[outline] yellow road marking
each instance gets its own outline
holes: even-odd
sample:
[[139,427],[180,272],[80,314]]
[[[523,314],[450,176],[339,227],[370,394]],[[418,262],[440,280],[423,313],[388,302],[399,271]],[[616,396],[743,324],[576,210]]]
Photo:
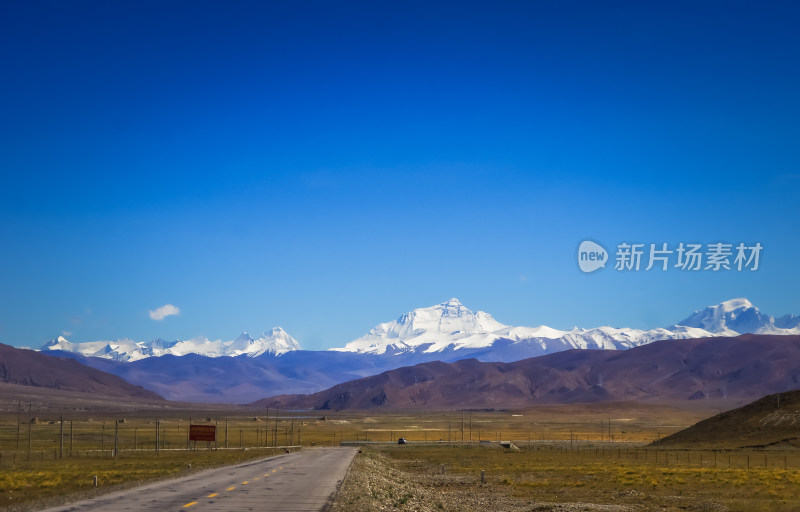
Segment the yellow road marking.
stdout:
[[207,496],[208,498],[212,498],[218,495],[218,493],[213,493]]
[[256,477],[252,480],[256,481],[260,479],[260,477]]
[[279,469],[283,469],[283,466],[280,466]]
[[232,487],[229,487],[225,490],[229,491],[235,489],[235,486],[230,486]]
[[272,472],[273,473],[277,472],[277,469],[273,469]]
[[183,508],[187,508],[192,506],[198,503],[195,500],[194,502],[190,502],[184,505],[183,504]]
[[271,473],[266,473],[265,472],[264,477],[268,477],[270,474]]
[[248,481],[244,481],[243,483],[242,481],[242,485],[244,485],[248,484]]

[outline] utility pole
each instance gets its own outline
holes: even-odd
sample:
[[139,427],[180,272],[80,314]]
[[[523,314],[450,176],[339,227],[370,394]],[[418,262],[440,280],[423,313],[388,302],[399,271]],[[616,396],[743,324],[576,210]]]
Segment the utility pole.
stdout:
[[21,426],[20,428],[21,420],[21,400],[18,400],[18,412],[17,431],[16,446],[16,450],[19,450],[20,438]]
[[59,459],[63,459],[64,436],[63,428],[64,424],[63,417],[63,413],[60,417],[60,433],[59,454]]
[[32,423],[32,401],[29,401],[29,410],[28,433],[28,454],[27,456],[29,462],[31,455],[32,437],[31,427]]

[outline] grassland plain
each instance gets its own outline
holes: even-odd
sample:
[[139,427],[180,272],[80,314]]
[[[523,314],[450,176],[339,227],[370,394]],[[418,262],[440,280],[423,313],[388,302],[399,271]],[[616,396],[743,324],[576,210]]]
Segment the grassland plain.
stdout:
[[[0,509],[10,511],[34,510],[42,507],[94,496],[100,494],[156,480],[186,475],[190,472],[269,456],[284,450],[262,449],[205,451],[163,451],[157,455],[153,453],[125,453],[115,457],[97,457],[21,462],[12,467],[4,467],[0,474]],[[93,487],[93,476],[97,476],[99,487]]]
[[[428,511],[650,511],[800,511],[800,455],[795,451],[787,453],[771,453],[766,460],[767,467],[756,467],[751,463],[757,456],[751,453],[734,452],[741,466],[728,467],[727,453],[701,457],[701,452],[664,451],[639,449],[634,459],[631,448],[625,457],[622,448],[584,446],[580,449],[552,446],[537,449],[505,450],[496,446],[410,446],[366,446],[355,460],[334,504],[333,512],[401,510]],[[481,483],[480,471],[485,470],[485,483]],[[750,470],[745,462],[749,455],[751,459]]]
[[[177,476],[201,468],[238,462],[279,452],[287,445],[335,445],[342,442],[366,444],[383,443],[395,445],[400,436],[410,440],[415,451],[426,441],[431,445],[414,457],[414,464],[429,465],[451,464],[424,454],[469,453],[470,447],[453,451],[452,446],[478,446],[480,441],[516,440],[525,450],[560,443],[583,447],[600,446],[600,457],[610,458],[610,447],[640,446],[690,425],[718,411],[627,403],[535,407],[522,410],[429,411],[280,411],[244,407],[185,404],[96,404],[91,406],[54,400],[45,402],[10,400],[0,405],[0,509],[21,510],[50,503],[52,499],[67,500],[155,479]],[[453,466],[446,476],[472,482],[479,465],[491,476],[488,486],[498,485],[505,499],[517,500],[519,492],[530,492],[542,485],[517,475],[517,466],[510,467],[507,484],[497,484],[496,475],[503,473],[506,460],[521,461],[473,447],[473,453],[498,457],[495,467],[485,467],[485,460],[475,460],[471,465]],[[364,459],[411,478],[415,473],[390,451],[373,454]],[[187,436],[189,424],[216,424],[218,442],[190,444]],[[771,469],[777,471],[784,464],[773,451],[768,462]],[[683,454],[661,455],[665,463],[673,465]],[[736,453],[731,462],[734,467],[744,467],[746,460]],[[788,458],[788,467],[800,468],[800,461]],[[354,465],[353,478],[359,478],[361,461]],[[578,462],[589,464],[585,449]],[[97,475],[99,487],[94,490],[92,476]],[[628,451],[629,460],[642,452]],[[692,464],[698,455],[689,454]],[[398,457],[410,452],[398,451]],[[668,475],[669,479],[686,478]],[[759,465],[754,455],[753,466]]]

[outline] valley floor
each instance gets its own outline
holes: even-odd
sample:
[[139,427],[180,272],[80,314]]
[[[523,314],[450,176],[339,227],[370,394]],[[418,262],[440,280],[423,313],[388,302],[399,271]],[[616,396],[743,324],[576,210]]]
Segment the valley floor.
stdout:
[[[510,451],[492,447],[441,447],[407,446],[364,448],[356,458],[332,508],[334,512],[363,512],[393,510],[426,511],[620,511],[800,511],[800,454],[792,452],[787,455],[770,453],[766,467],[745,466],[747,454],[735,451],[730,468],[726,454],[712,460],[708,453],[704,461],[698,453],[661,451],[659,462],[655,462],[651,451],[648,460],[639,452],[635,460],[630,450],[626,456],[611,450],[593,455],[590,450],[564,452],[560,450]],[[485,469],[485,484],[480,481],[480,470]]]

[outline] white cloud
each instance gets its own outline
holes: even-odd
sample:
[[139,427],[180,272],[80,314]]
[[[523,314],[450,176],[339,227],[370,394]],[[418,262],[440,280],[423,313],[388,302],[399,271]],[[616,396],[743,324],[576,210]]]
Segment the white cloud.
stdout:
[[168,316],[177,315],[180,313],[180,308],[171,304],[167,304],[154,310],[149,310],[149,315],[151,319],[159,321],[163,319]]
[[61,335],[64,336],[71,336],[72,334],[72,332],[71,331],[63,330],[62,331]]

